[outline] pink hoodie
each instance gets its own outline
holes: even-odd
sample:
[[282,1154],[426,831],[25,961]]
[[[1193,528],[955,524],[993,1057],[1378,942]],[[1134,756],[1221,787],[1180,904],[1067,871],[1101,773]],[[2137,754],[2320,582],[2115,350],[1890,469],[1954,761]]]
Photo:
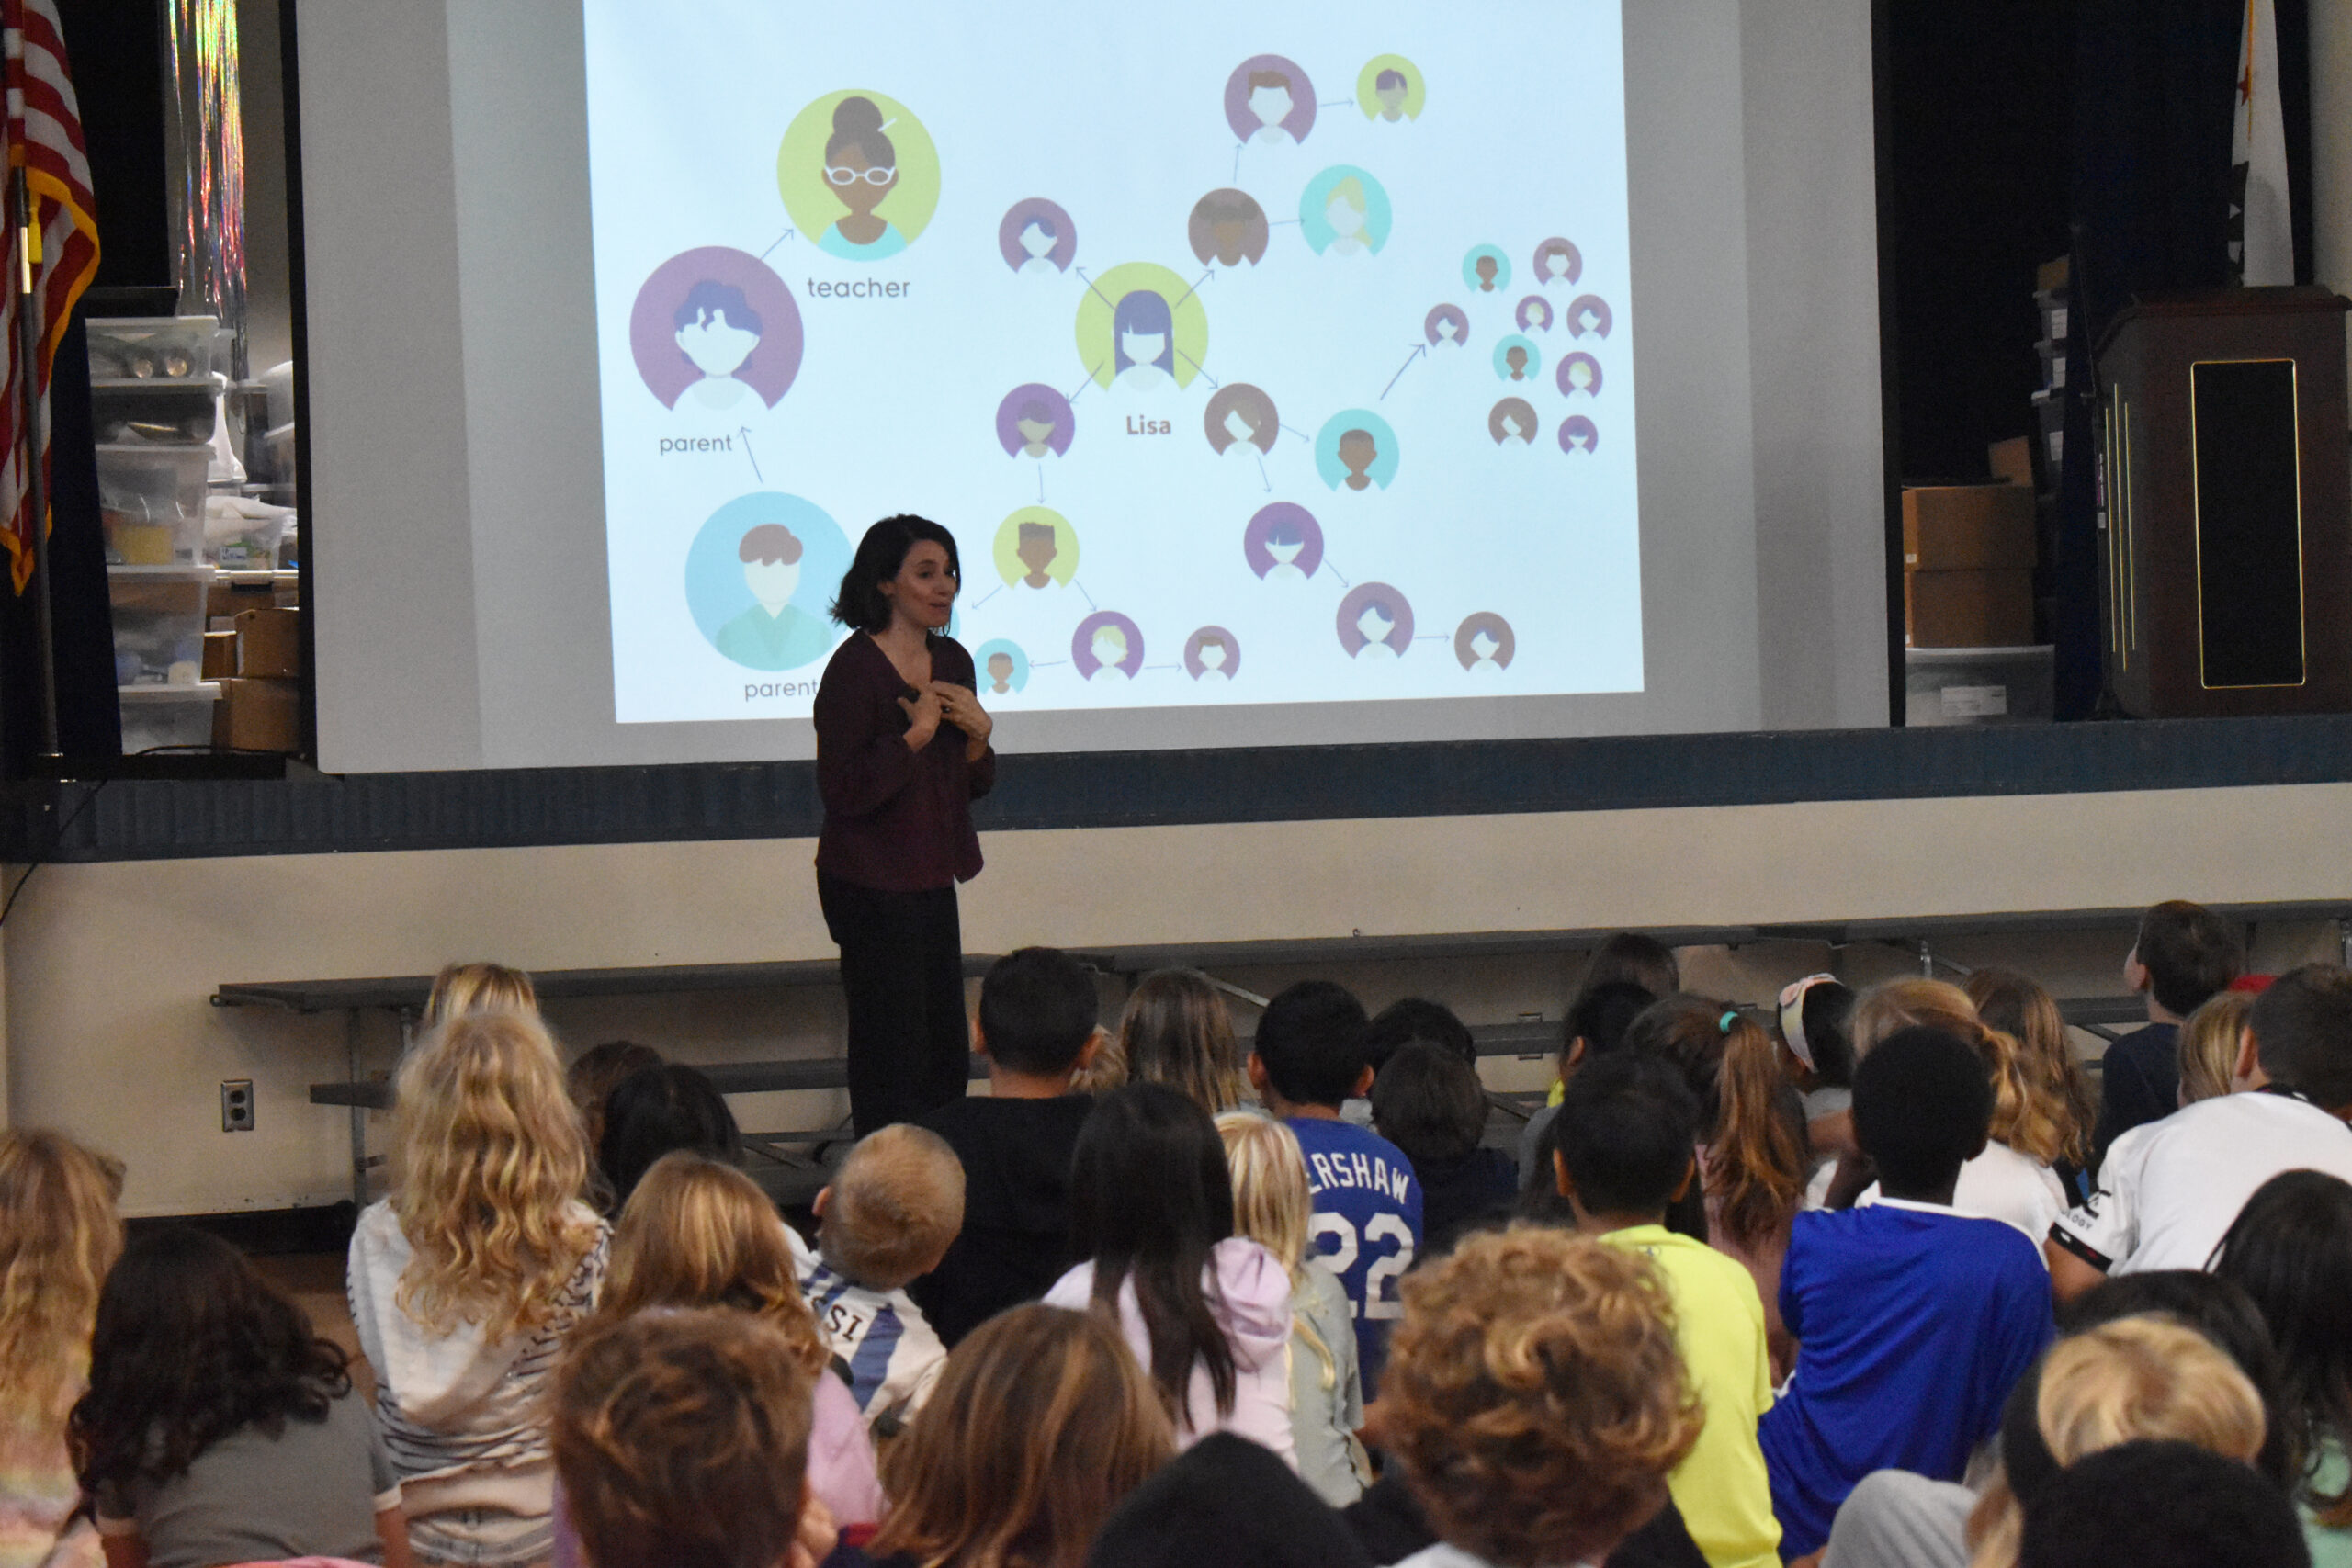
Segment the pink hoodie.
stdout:
[[[1184,1448],[1215,1431],[1231,1432],[1268,1448],[1296,1468],[1289,1404],[1287,1350],[1292,1326],[1291,1289],[1286,1270],[1261,1244],[1235,1236],[1216,1245],[1205,1285],[1213,1309],[1233,1352],[1237,1373],[1236,1398],[1232,1412],[1219,1416],[1207,1368],[1196,1361],[1192,1372],[1178,1442]],[[1044,1297],[1046,1305],[1087,1311],[1092,1300],[1094,1267],[1091,1260],[1067,1272]],[[1119,1321],[1124,1337],[1148,1368],[1152,1358],[1148,1337],[1131,1280],[1123,1281],[1118,1295]]]

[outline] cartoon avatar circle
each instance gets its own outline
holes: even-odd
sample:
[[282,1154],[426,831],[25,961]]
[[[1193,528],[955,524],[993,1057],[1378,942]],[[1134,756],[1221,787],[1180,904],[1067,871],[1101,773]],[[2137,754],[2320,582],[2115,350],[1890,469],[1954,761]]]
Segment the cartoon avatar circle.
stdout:
[[1144,656],[1144,637],[1134,620],[1116,612],[1098,611],[1080,622],[1071,643],[1071,660],[1080,677],[1091,682],[1124,682],[1133,679],[1142,667]]
[[1206,685],[1219,685],[1229,682],[1238,671],[1240,661],[1240,651],[1238,640],[1230,631],[1221,626],[1208,626],[1198,629],[1189,637],[1184,648],[1182,662],[1189,676],[1195,682]]
[[1243,548],[1246,560],[1258,578],[1270,582],[1300,582],[1315,575],[1321,563],[1325,542],[1317,520],[1303,507],[1293,502],[1270,503],[1253,514],[1244,531]]
[[1074,434],[1074,412],[1068,400],[1057,389],[1039,382],[1015,387],[1001,402],[994,420],[997,437],[1008,456],[1025,456],[1038,459],[1067,455]]
[[1316,92],[1306,73],[1292,61],[1279,55],[1266,54],[1246,59],[1229,76],[1223,94],[1226,120],[1242,143],[1254,147],[1283,148],[1303,142],[1313,128],[1317,110]]
[[1001,696],[1019,694],[1024,690],[1030,677],[1031,664],[1026,653],[1015,643],[1001,638],[989,640],[972,651],[979,692],[983,694]]
[[1598,428],[1589,417],[1575,414],[1565,420],[1559,428],[1558,440],[1562,450],[1569,455],[1590,454],[1597,451],[1599,437]]
[[1222,186],[1204,195],[1195,203],[1187,220],[1187,242],[1198,260],[1232,267],[1245,261],[1254,265],[1263,258],[1270,238],[1270,223],[1262,206],[1246,191]]
[[1507,620],[1493,612],[1480,612],[1464,618],[1453,636],[1453,649],[1457,660],[1465,671],[1474,674],[1497,673],[1510,666],[1515,655],[1515,637]]
[[1117,265],[1095,279],[1080,299],[1075,324],[1078,351],[1089,376],[1105,389],[1151,393],[1189,386],[1201,368],[1208,345],[1208,321],[1199,291],[1167,268],[1145,262]]
[[1508,288],[1512,275],[1509,259],[1499,248],[1491,244],[1481,244],[1473,248],[1465,254],[1462,269],[1464,281],[1476,292],[1485,295],[1498,294]]
[[1459,307],[1450,304],[1440,304],[1430,310],[1424,321],[1424,335],[1430,347],[1466,346],[1470,337],[1470,325],[1466,313]]
[[689,250],[660,265],[642,285],[632,306],[629,334],[633,361],[649,389],[667,408],[734,416],[774,407],[789,389],[800,367],[804,340],[800,314],[790,289],[763,263],[745,253],[722,246]]
[[826,657],[839,637],[825,608],[831,592],[847,568],[852,551],[847,537],[829,515],[803,497],[766,491],[741,496],[718,509],[689,545],[684,573],[687,607],[699,631],[723,657],[742,667],[768,672],[799,668]]
[[1540,295],[1530,295],[1521,300],[1515,310],[1515,321],[1520,332],[1540,331],[1548,332],[1553,324],[1552,308],[1548,300]]
[[854,90],[825,95],[803,108],[789,124],[776,154],[779,193],[797,231],[830,256],[851,261],[877,262],[901,254],[920,237],[937,208],[941,164],[929,132],[904,105],[878,92]]
[[1246,383],[1228,382],[1213,394],[1205,408],[1204,418],[1205,435],[1212,448],[1221,456],[1243,458],[1272,452],[1280,428],[1278,414],[1272,399],[1259,388]]
[[1316,441],[1317,468],[1326,485],[1361,492],[1374,486],[1385,489],[1394,480],[1399,458],[1398,441],[1388,423],[1368,410],[1344,410],[1325,423]]
[[1056,590],[1068,587],[1076,573],[1080,558],[1079,540],[1074,529],[1062,514],[1042,506],[1024,506],[1009,514],[1001,525],[993,540],[992,559],[1001,581],[1018,592]]
[[1569,307],[1566,318],[1566,324],[1572,336],[1580,338],[1589,330],[1604,340],[1609,336],[1613,321],[1613,316],[1609,305],[1600,296],[1588,294],[1577,298]]
[[1532,406],[1525,400],[1515,396],[1503,398],[1489,411],[1488,426],[1491,438],[1498,446],[1515,438],[1524,445],[1532,445],[1540,429],[1540,421]]
[[1534,253],[1532,268],[1538,285],[1548,286],[1556,281],[1573,286],[1581,276],[1582,265],[1580,252],[1568,239],[1555,236],[1541,243]]
[[1343,597],[1337,615],[1337,631],[1340,645],[1350,657],[1363,662],[1400,659],[1411,648],[1413,614],[1403,594],[1390,584],[1367,582],[1357,585]]
[[1019,275],[1055,276],[1067,272],[1075,257],[1076,224],[1065,209],[1048,198],[1036,196],[1013,204],[1000,221],[999,248],[1008,266]]
[[1510,334],[1498,341],[1492,357],[1498,378],[1513,384],[1531,384],[1539,380],[1541,354],[1534,343],[1523,335]]
[[1336,164],[1323,170],[1308,182],[1299,200],[1300,233],[1319,256],[1355,257],[1376,254],[1386,244],[1393,224],[1393,210],[1385,186],[1372,174],[1354,165]]
[[1402,55],[1384,54],[1368,61],[1360,73],[1356,84],[1356,102],[1367,119],[1393,124],[1418,118],[1426,105],[1426,85],[1419,68]]
[[1594,356],[1583,351],[1574,351],[1564,356],[1558,367],[1556,378],[1559,389],[1564,395],[1572,396],[1580,391],[1597,397],[1602,389],[1604,378],[1600,366]]

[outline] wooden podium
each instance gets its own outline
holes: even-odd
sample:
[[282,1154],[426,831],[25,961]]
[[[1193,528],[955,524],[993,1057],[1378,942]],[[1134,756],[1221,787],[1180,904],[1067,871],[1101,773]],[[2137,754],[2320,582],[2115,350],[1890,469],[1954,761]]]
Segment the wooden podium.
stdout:
[[2120,312],[2098,346],[2102,479],[2101,583],[2103,660],[2108,686],[2126,712],[2142,718],[2352,711],[2352,448],[2347,448],[2345,313],[2352,303],[2322,288],[2246,289],[2139,303]]

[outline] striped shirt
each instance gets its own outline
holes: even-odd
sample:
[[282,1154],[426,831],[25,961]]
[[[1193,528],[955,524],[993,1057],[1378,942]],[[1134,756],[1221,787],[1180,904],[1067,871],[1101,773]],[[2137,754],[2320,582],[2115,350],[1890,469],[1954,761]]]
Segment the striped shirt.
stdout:
[[833,1269],[787,1226],[801,1289],[833,1351],[848,1367],[853,1395],[870,1426],[888,1417],[902,1420],[913,1415],[928,1398],[944,1365],[946,1350],[919,1308],[901,1289],[881,1292],[854,1284]]

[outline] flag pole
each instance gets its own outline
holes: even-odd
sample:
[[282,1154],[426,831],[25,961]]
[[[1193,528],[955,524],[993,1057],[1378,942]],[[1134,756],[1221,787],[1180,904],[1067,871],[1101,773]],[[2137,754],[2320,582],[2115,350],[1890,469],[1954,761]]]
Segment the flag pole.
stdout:
[[18,296],[13,317],[19,373],[19,445],[27,479],[25,502],[30,516],[34,560],[35,619],[40,693],[40,742],[42,758],[54,761],[62,756],[52,605],[47,476],[40,457],[45,447],[40,424],[46,409],[38,386],[40,338],[35,292],[39,241],[25,162],[12,155],[9,177],[9,220],[15,231],[16,276],[8,281]]

